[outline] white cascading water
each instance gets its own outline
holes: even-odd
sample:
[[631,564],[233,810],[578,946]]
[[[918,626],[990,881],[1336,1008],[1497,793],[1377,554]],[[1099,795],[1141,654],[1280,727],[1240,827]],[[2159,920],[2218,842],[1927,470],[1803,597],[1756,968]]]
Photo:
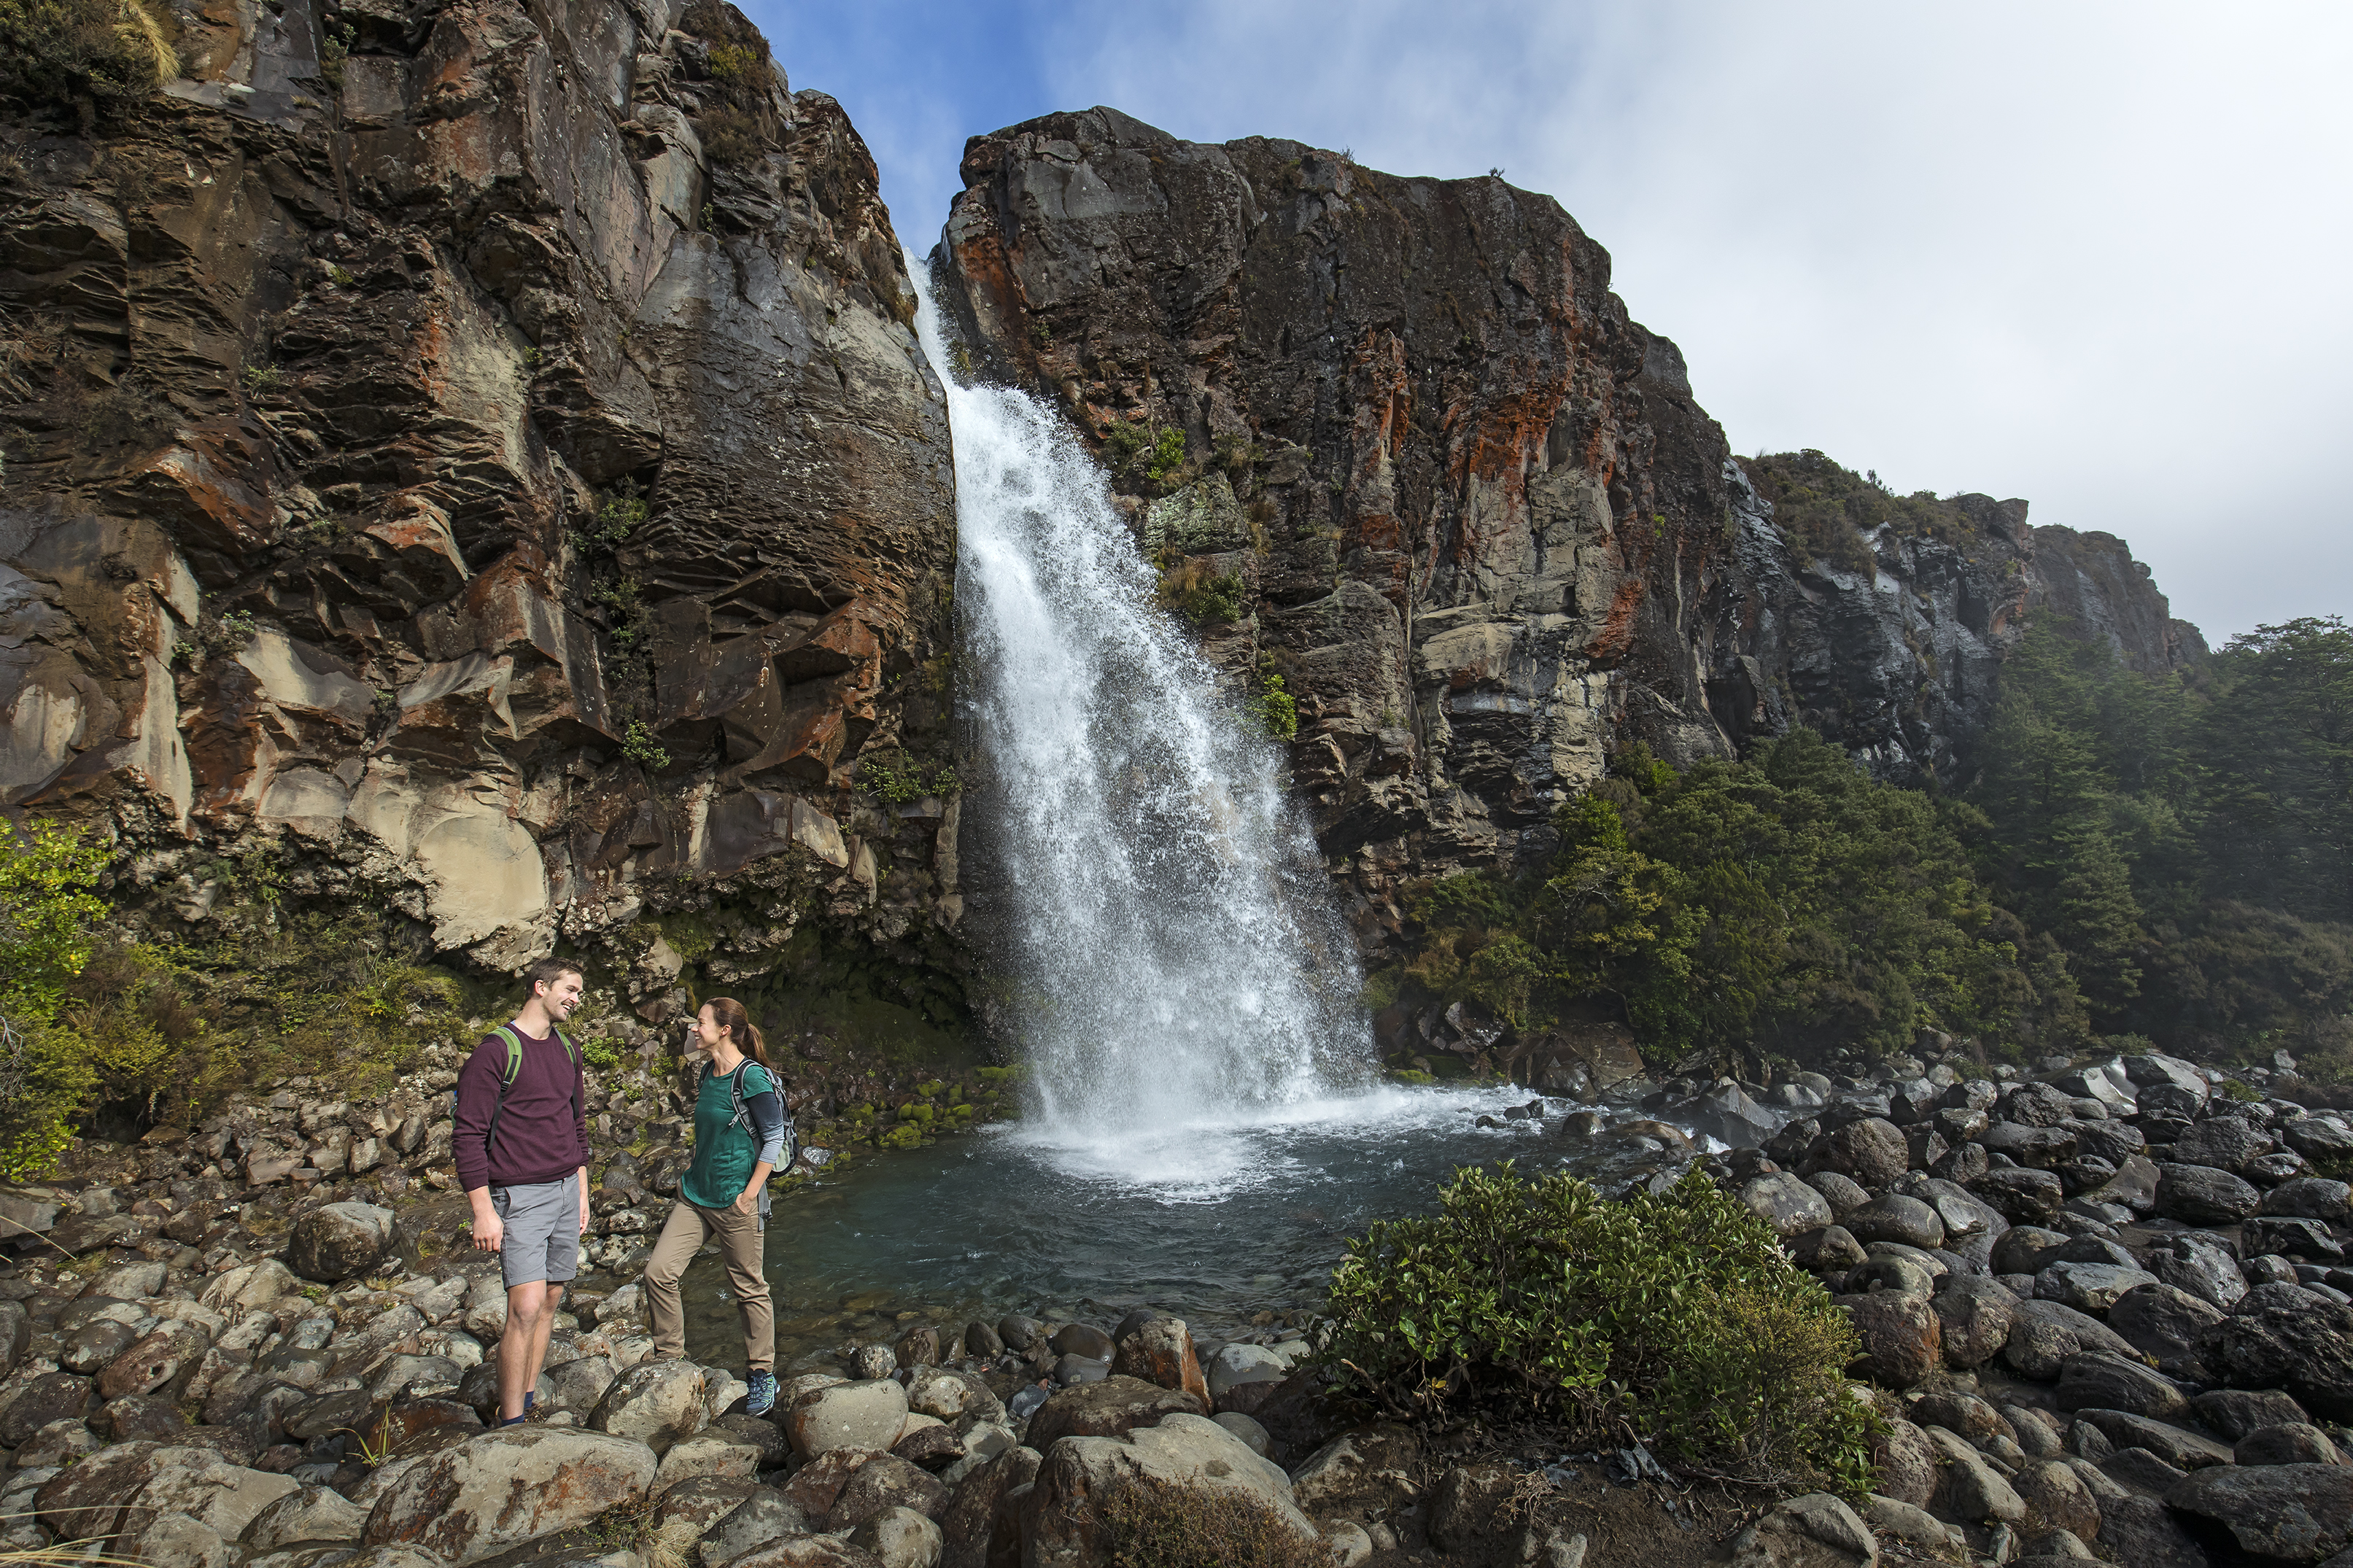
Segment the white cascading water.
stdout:
[[958,493],[962,698],[977,745],[964,834],[987,861],[1007,1007],[1033,1066],[1023,1136],[1050,1147],[1063,1167],[1183,1187],[1229,1181],[1252,1155],[1229,1135],[1250,1127],[1345,1114],[1333,1100],[1369,1086],[1372,1051],[1353,951],[1310,831],[1283,795],[1277,746],[1250,732],[1235,696],[1154,598],[1155,576],[1110,500],[1103,474],[1054,413],[1012,389],[955,385],[927,288],[917,323],[925,350],[947,384]]

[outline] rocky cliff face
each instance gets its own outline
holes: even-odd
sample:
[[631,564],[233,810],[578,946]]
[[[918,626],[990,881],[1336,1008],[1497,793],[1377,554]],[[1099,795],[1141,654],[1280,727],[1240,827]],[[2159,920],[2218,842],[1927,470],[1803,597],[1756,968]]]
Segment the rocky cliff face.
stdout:
[[2125,541],[2102,531],[2079,532],[2065,528],[2043,527],[2031,531],[2035,554],[2031,602],[2034,609],[2063,616],[2072,636],[2105,643],[2124,665],[2145,675],[2165,675],[2195,668],[2206,659],[2209,651],[2203,637],[2193,624],[2170,617],[2168,599],[2156,588],[2149,567],[2133,559]]
[[659,0],[298,0],[180,11],[183,75],[127,119],[84,129],[69,109],[16,116],[0,132],[0,805],[107,823],[126,852],[116,896],[199,922],[213,913],[224,856],[264,837],[281,846],[286,896],[398,909],[436,950],[506,970],[562,942],[610,957],[655,1011],[682,956],[638,916],[689,910],[714,979],[757,975],[798,930],[860,933],[904,963],[955,965],[955,803],[880,800],[851,784],[858,759],[943,746],[954,488],[943,397],[910,330],[913,301],[865,148],[833,100],[788,86],[733,7]]
[[976,366],[1054,398],[1113,465],[1143,546],[1160,560],[1176,603],[1196,584],[1224,584],[1238,615],[1208,614],[1204,645],[1239,686],[1279,672],[1300,706],[1292,772],[1331,863],[1352,881],[1358,940],[1377,952],[1399,927],[1396,895],[1409,879],[1542,855],[1553,805],[1602,772],[1607,752],[1635,739],[1685,763],[1804,721],[1897,777],[1946,773],[1989,712],[2000,656],[2022,629],[2034,552],[2022,502],[1958,497],[1933,526],[1871,525],[1842,559],[1803,549],[1694,399],[1676,346],[1637,324],[1609,288],[1609,258],[1555,202],[1501,181],[1398,179],[1292,142],[1190,144],[1101,108],[1037,120],[969,142],[937,269]]

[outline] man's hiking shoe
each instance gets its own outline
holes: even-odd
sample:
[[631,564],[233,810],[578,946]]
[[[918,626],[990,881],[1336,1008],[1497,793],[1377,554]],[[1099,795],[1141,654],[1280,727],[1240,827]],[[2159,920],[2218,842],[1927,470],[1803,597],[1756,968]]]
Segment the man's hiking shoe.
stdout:
[[748,1374],[749,1394],[746,1405],[747,1414],[755,1417],[765,1416],[775,1406],[779,1393],[777,1382],[771,1372],[764,1370],[753,1370]]

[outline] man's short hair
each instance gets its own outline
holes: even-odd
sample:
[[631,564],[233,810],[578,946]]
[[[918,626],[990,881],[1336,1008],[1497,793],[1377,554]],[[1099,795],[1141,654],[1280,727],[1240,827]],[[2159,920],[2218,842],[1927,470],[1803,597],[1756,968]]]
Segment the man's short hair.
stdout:
[[552,988],[565,974],[579,976],[585,984],[585,970],[575,962],[550,956],[535,962],[525,970],[523,978],[532,994],[537,994],[540,986],[544,985]]

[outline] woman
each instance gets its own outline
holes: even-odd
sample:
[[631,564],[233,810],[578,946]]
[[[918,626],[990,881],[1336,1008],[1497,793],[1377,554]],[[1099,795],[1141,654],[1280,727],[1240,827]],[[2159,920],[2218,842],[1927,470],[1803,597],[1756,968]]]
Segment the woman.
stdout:
[[759,1031],[738,1001],[719,997],[702,1006],[692,1030],[695,1041],[710,1054],[695,1107],[693,1160],[647,1266],[644,1281],[650,1307],[657,1360],[684,1356],[684,1321],[679,1282],[689,1263],[708,1240],[718,1239],[743,1318],[751,1415],[765,1415],[775,1405],[774,1328],[770,1292],[762,1264],[766,1182],[780,1160],[786,1135],[786,1113]]

